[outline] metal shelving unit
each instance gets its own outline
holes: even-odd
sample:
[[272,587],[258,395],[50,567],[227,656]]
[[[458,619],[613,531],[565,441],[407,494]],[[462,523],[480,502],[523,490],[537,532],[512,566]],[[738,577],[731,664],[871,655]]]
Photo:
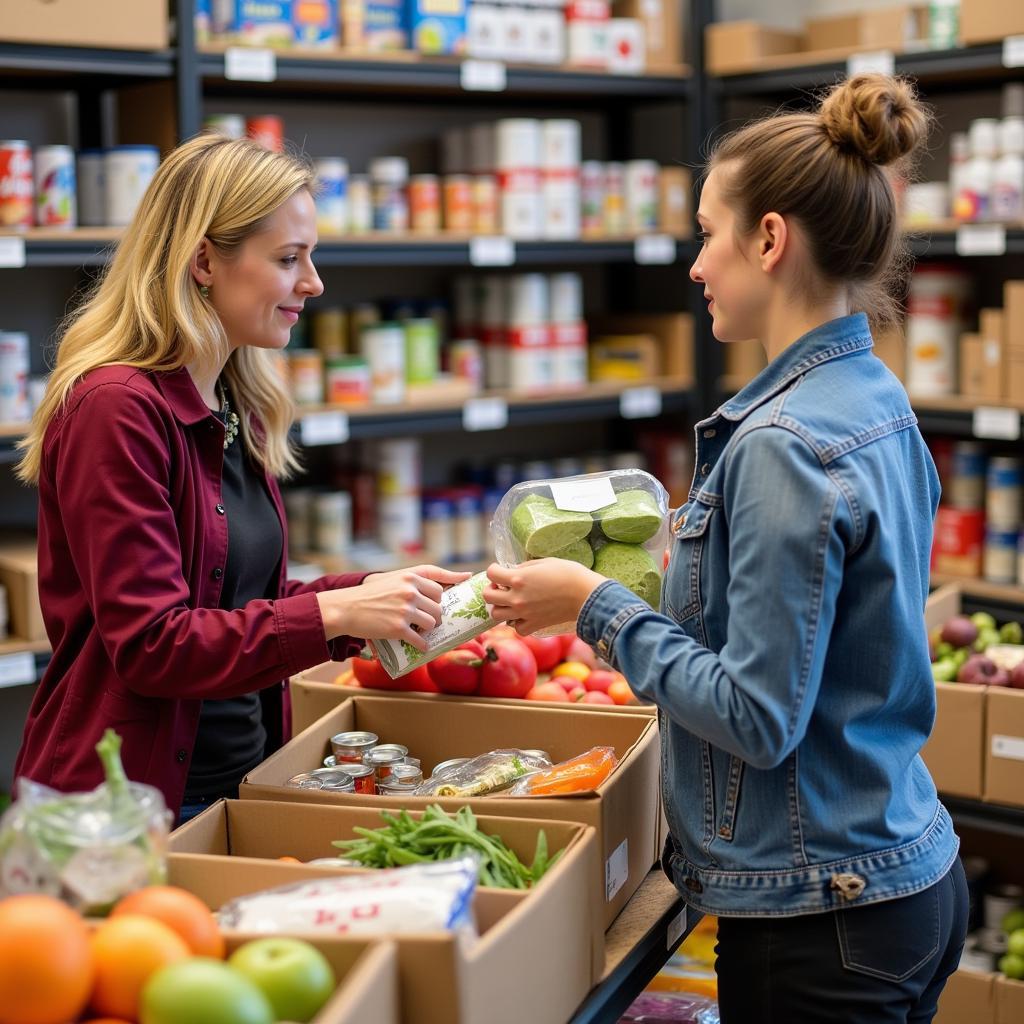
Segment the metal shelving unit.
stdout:
[[15,80],[30,80],[34,87],[73,89],[82,75],[108,80],[112,84],[140,79],[169,78],[175,73],[175,54],[171,51],[137,51],[112,49],[106,50],[77,47],[26,45],[11,43],[0,43],[0,86],[7,87]]

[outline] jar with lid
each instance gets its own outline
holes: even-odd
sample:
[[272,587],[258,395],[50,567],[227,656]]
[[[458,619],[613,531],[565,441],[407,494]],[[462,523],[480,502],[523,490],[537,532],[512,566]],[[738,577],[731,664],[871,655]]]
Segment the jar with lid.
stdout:
[[994,165],[991,198],[991,211],[993,220],[1004,222],[1015,222],[1024,218],[1024,116],[1005,117],[1000,123],[999,134],[999,144],[1001,155]]
[[987,221],[990,217],[991,195],[998,142],[999,121],[994,118],[980,118],[971,123],[969,134],[971,156],[964,170],[963,184],[954,201],[954,214],[958,219],[966,221]]
[[373,230],[392,232],[404,232],[409,230],[409,209],[407,193],[409,174],[408,160],[401,157],[384,157],[372,161],[370,167],[373,201]]

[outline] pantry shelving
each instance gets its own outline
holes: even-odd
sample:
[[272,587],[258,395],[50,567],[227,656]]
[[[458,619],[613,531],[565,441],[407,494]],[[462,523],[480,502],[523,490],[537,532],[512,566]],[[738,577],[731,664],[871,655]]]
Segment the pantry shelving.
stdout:
[[64,88],[76,88],[82,75],[108,80],[110,84],[137,79],[170,78],[175,72],[175,54],[171,51],[142,51],[114,49],[96,49],[81,47],[33,45],[0,42],[0,85],[10,86],[13,80],[31,81],[32,87]]

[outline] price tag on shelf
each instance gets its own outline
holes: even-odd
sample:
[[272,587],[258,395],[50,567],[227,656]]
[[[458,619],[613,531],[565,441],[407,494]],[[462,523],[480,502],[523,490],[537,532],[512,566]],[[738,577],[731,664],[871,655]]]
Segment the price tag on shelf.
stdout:
[[676,257],[676,242],[671,236],[660,234],[642,235],[635,240],[634,251],[635,262],[640,265],[667,265],[673,263]]
[[343,443],[349,439],[350,433],[348,416],[344,412],[334,410],[305,414],[300,422],[300,432],[302,444],[308,446],[314,446]]
[[503,236],[478,236],[470,239],[469,258],[471,265],[478,267],[509,266],[515,264],[515,247],[513,242],[510,238]]
[[878,73],[885,75],[893,75],[895,70],[895,59],[893,51],[882,50],[855,54],[849,57],[847,61],[847,74],[849,78],[859,74]]
[[1001,440],[1018,440],[1021,435],[1021,412],[1015,409],[996,407],[979,406],[974,411],[972,419],[972,431],[975,437],[979,438]]
[[36,681],[36,666],[34,654],[28,652],[21,652],[0,657],[0,687],[9,687],[32,683]]
[[1006,228],[999,224],[963,224],[957,230],[955,244],[957,256],[995,256],[1004,255],[1006,251]]
[[468,400],[463,407],[463,429],[471,432],[503,429],[508,423],[508,405],[504,398],[497,397],[486,397]]
[[16,236],[1,236],[0,241],[0,268],[23,268],[26,264],[26,251],[24,238]]
[[627,389],[622,392],[620,398],[620,414],[623,419],[634,419],[655,417],[661,413],[662,405],[662,398],[661,393],[656,387],[638,387]]
[[673,953],[679,944],[686,929],[687,919],[687,908],[685,906],[679,913],[669,924],[667,930],[667,949],[669,953]]
[[1007,36],[1003,42],[1003,46],[1002,61],[1004,66],[1008,68],[1024,67],[1024,35]]
[[499,92],[505,90],[507,86],[507,77],[505,64],[499,61],[472,59],[462,61],[460,68],[460,85],[464,91],[474,91]]
[[260,48],[242,47],[229,47],[224,54],[224,75],[227,80],[270,82],[276,81],[276,56],[273,50]]
[[628,839],[624,839],[605,862],[605,870],[606,902],[611,902],[629,878],[628,845]]

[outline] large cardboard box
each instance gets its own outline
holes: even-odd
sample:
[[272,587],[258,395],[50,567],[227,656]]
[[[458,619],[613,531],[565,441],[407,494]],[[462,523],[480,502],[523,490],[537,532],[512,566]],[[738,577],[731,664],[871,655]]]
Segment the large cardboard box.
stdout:
[[0,40],[21,43],[139,49],[165,49],[168,45],[168,0],[4,0],[0,5]]
[[997,687],[988,687],[987,698],[984,786],[984,800],[1024,808],[1024,691]]
[[961,335],[959,349],[959,391],[961,395],[986,401],[1000,401],[1004,386],[1004,378],[1001,355],[1001,347],[998,341],[983,337],[981,333],[968,332]]
[[682,382],[692,382],[695,374],[694,339],[694,323],[692,315],[688,313],[676,312],[672,313],[630,313],[602,315],[591,320],[594,337],[600,334],[646,334],[654,338],[657,343],[661,375]]
[[37,549],[34,541],[23,539],[0,540],[0,582],[6,590],[9,616],[9,630],[13,637],[31,641],[47,640],[47,636],[42,616],[38,593]]
[[616,0],[613,6],[615,17],[637,18],[643,26],[647,69],[653,71],[660,69],[677,69],[683,60],[682,0]]
[[1024,1019],[1024,982],[1010,979],[1003,976],[997,976],[995,983],[995,1024],[1020,1024]]
[[[657,847],[660,755],[656,720],[647,716],[613,713],[584,715],[568,709],[492,707],[466,703],[425,703],[393,697],[352,697],[301,733],[246,776],[239,790],[242,798],[417,810],[436,802],[450,811],[467,804],[479,815],[579,822],[593,826],[597,832],[603,876],[592,879],[591,899],[603,906],[604,928],[608,927],[644,878],[660,853]],[[567,797],[511,797],[447,798],[350,795],[286,788],[286,780],[321,763],[330,750],[330,736],[352,729],[372,731],[384,742],[400,742],[421,759],[426,770],[443,760],[511,747],[538,748],[547,751],[555,762],[565,760],[597,745],[613,746],[620,763],[596,791]]]
[[996,0],[961,0],[960,9],[960,40],[965,45],[997,41],[1001,41],[1004,37],[1024,33],[1024,7],[1018,4],[1006,4]]
[[1018,402],[1024,393],[1024,350],[1010,349],[1006,353],[1006,364],[1007,368],[1005,397]]
[[803,45],[802,33],[771,28],[750,20],[710,24],[705,30],[705,62],[707,71],[711,74],[718,75],[732,74],[755,70],[760,60],[766,57],[800,52]]
[[959,969],[950,976],[938,1001],[938,1011],[934,1019],[934,1024],[995,1024],[995,996],[996,974]]
[[750,381],[768,364],[764,348],[759,340],[746,340],[748,341],[730,342],[724,343],[724,370],[727,377],[734,378],[736,384],[741,385]]
[[[1024,281],[1005,281],[1003,290],[1004,340],[1007,350],[1012,353],[1017,353],[1024,357]],[[1024,32],[1024,27],[1019,31]]]
[[[542,823],[552,836],[576,832],[568,852],[534,894],[478,888],[473,905],[480,938],[467,949],[454,934],[427,931],[385,937],[397,947],[400,1018],[403,1024],[542,1024],[561,1024],[570,1017],[604,966],[595,964],[589,931],[579,920],[587,911],[589,873],[584,862],[595,850],[593,831],[580,826]],[[219,803],[174,834],[168,865],[170,882],[194,892],[215,910],[231,899],[270,888],[340,873],[344,870],[234,856],[215,856],[184,852],[184,847],[224,849],[226,845],[242,843],[250,850],[258,848],[257,812],[293,826],[301,812],[305,826],[325,835],[334,823],[330,814],[374,814],[316,805],[287,804],[293,816],[286,820],[280,805],[254,801]],[[315,937],[314,943],[330,957],[353,961],[380,941],[371,937]],[[230,942],[238,944],[256,936],[232,931]],[[301,850],[304,840],[296,834],[292,847]],[[361,1021],[388,1020],[371,1015]]]
[[659,176],[659,200],[658,225],[660,230],[675,236],[690,235],[693,197],[691,172],[686,168],[678,166],[666,166],[661,168]]
[[804,49],[808,51],[848,48],[863,50],[902,50],[915,43],[920,43],[927,35],[927,8],[923,6],[897,5],[896,6],[809,19],[805,23]]
[[906,336],[902,325],[897,325],[875,333],[873,351],[900,380],[906,382]]

